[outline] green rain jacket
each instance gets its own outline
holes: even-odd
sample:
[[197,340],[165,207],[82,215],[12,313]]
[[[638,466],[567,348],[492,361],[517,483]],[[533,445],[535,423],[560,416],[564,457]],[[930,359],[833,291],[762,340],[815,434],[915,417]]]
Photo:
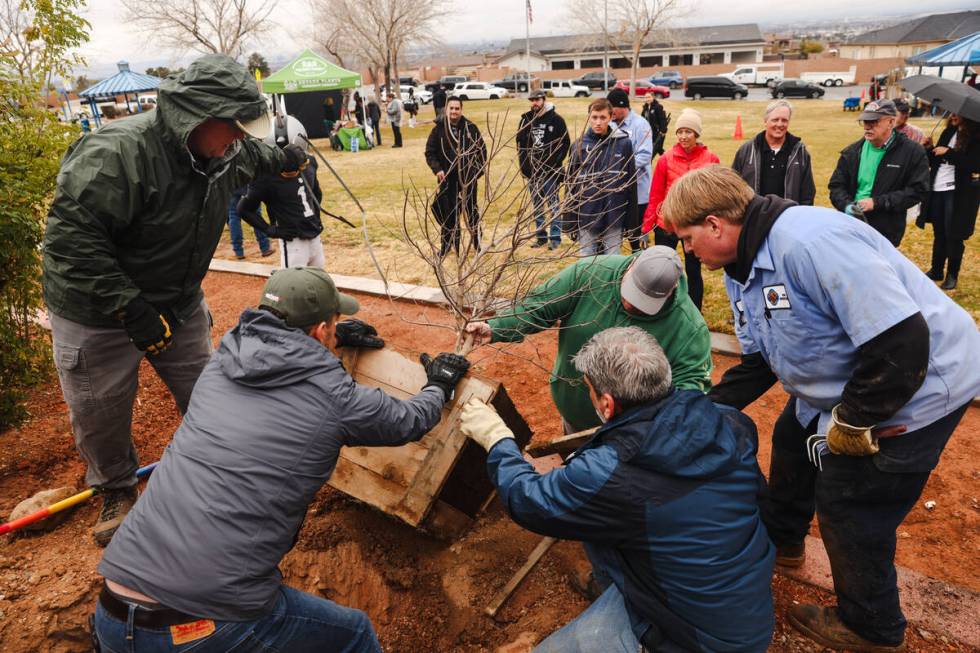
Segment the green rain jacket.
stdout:
[[251,138],[234,142],[221,159],[195,160],[186,144],[191,131],[208,118],[251,120],[266,112],[266,105],[247,69],[225,55],[207,55],[191,64],[184,73],[164,80],[158,90],[157,109],[115,122],[74,142],[63,159],[45,232],[43,286],[45,302],[53,314],[89,326],[121,326],[117,314],[138,295],[179,323],[190,315],[202,299],[201,284],[223,231],[232,192],[260,174],[275,174],[281,170],[281,151]]
[[633,256],[610,255],[584,259],[571,265],[529,294],[527,300],[507,311],[505,315],[490,320],[493,342],[520,342],[528,335],[560,324],[557,356],[550,380],[552,397],[561,416],[578,432],[599,425],[600,421],[591,402],[587,386],[572,362],[572,358],[594,334],[611,327],[638,326],[654,336],[663,349],[671,366],[673,385],[678,388],[708,391],[712,366],[709,331],[703,318],[688,296],[686,277],[682,276],[673,295],[655,316],[630,315],[622,306],[620,284]]

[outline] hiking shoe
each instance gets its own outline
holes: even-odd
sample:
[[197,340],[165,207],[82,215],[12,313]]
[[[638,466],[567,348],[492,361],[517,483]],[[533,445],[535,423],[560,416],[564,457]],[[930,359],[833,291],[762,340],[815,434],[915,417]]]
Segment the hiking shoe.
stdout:
[[276,252],[276,250],[274,247],[270,247],[270,248],[261,252],[261,257],[266,257],[270,256]]
[[777,546],[775,564],[779,566],[790,568],[799,568],[805,563],[805,542],[795,544],[790,544]]
[[906,651],[905,640],[896,645],[878,644],[865,639],[850,629],[841,621],[836,607],[825,607],[808,604],[791,606],[787,614],[789,623],[807,637],[824,647],[837,650],[846,650],[858,653],[888,653]]
[[941,289],[946,290],[952,290],[956,289],[958,280],[956,275],[947,274],[946,278],[940,286]]
[[560,246],[560,242],[551,242],[549,245],[549,250],[555,250],[559,249]]
[[246,257],[244,253],[240,254],[236,253],[235,256],[236,259],[240,260],[244,260]]
[[547,242],[546,240],[539,240],[530,246],[532,248],[539,248],[544,246],[548,243]]
[[93,534],[96,542],[99,546],[104,547],[108,544],[125,517],[136,502],[139,494],[136,487],[119,489],[110,489],[102,492],[104,497],[102,509],[97,522],[93,530]]
[[931,269],[924,273],[928,278],[934,281],[942,281],[944,278],[944,274],[942,270]]

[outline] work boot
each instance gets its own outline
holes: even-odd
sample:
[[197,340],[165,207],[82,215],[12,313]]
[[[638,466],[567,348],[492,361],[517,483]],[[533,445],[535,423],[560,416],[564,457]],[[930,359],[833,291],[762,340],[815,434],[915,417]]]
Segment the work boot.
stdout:
[[892,653],[906,650],[905,640],[896,645],[878,644],[865,639],[850,629],[841,621],[836,607],[825,607],[809,604],[791,606],[788,612],[788,620],[791,625],[807,637],[824,647],[836,650],[845,650],[857,653]]
[[941,281],[944,277],[944,272],[940,269],[932,268],[925,273],[928,278],[934,281]]
[[951,274],[947,274],[946,278],[941,285],[940,288],[944,290],[951,290],[956,289],[958,280],[956,275]]
[[805,563],[805,541],[797,544],[788,544],[777,546],[775,564],[787,568],[799,568]]
[[544,246],[549,242],[546,240],[542,240],[538,239],[535,243],[531,245],[531,248],[539,248]]
[[275,253],[276,251],[275,247],[270,246],[269,249],[262,251],[261,254],[262,257],[268,257]]
[[102,492],[104,497],[102,509],[97,522],[93,530],[93,534],[97,544],[102,547],[106,547],[123,520],[135,503],[139,494],[136,487],[118,489],[109,489]]

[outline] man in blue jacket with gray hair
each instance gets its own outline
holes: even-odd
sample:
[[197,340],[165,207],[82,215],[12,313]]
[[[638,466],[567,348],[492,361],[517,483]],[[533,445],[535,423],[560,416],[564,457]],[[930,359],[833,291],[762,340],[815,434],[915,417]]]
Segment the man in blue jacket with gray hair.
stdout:
[[673,389],[669,362],[655,339],[638,327],[614,327],[595,334],[573,359],[576,367],[585,377],[594,406],[604,425],[560,468],[541,475],[525,460],[510,431],[491,407],[473,399],[463,407],[461,430],[488,451],[487,471],[511,517],[526,529],[550,536],[583,541],[604,592],[585,612],[537,646],[535,653],[621,653],[683,651],[762,653],[769,646],[774,622],[770,585],[775,553],[761,520],[756,498],[765,485],[756,461],[757,435],[752,420],[734,409],[715,405],[701,391]]
[[451,354],[422,358],[428,381],[418,394],[403,401],[355,382],[332,351],[336,346],[383,347],[373,328],[358,320],[337,320],[359,310],[355,298],[339,293],[330,277],[322,269],[309,267],[278,270],[265,285],[259,309],[245,309],[237,326],[227,333],[197,382],[184,421],[167,448],[144,493],[115,534],[97,570],[106,578],[95,614],[95,633],[105,650],[150,653],[194,648],[195,653],[262,651],[372,653],[382,651],[366,614],[283,585],[278,563],[293,546],[311,499],[333,472],[342,446],[395,446],[417,440],[439,423],[442,409],[469,366],[465,358]]

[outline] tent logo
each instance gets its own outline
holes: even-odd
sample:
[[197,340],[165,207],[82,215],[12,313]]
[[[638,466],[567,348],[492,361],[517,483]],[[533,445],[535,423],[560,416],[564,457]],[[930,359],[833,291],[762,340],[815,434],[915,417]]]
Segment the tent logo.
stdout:
[[293,70],[296,75],[307,78],[322,76],[328,72],[328,68],[325,63],[319,60],[310,58],[312,59],[302,59],[296,63]]

